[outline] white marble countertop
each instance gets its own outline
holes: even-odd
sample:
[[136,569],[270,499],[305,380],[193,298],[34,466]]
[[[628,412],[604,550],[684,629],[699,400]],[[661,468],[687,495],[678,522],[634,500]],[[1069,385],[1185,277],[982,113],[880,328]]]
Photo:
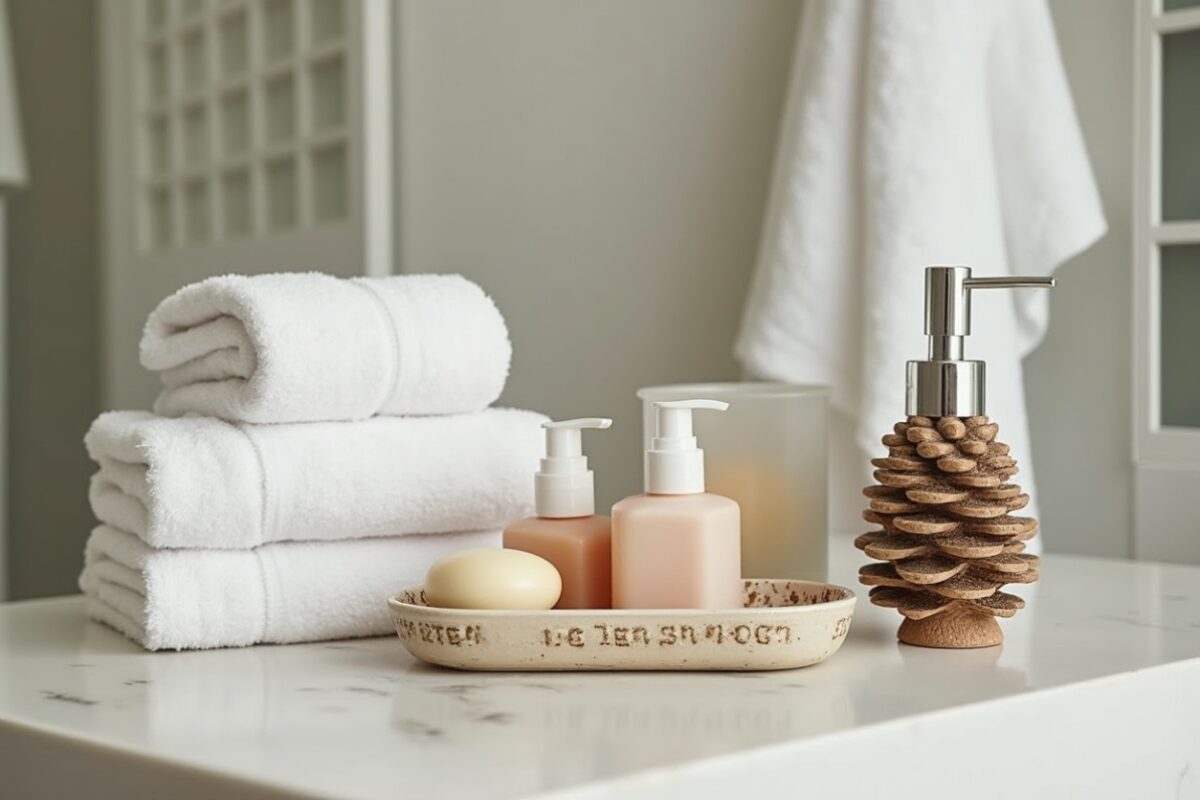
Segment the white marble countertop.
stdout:
[[[477,674],[440,670],[413,661],[395,638],[184,653],[146,653],[116,633],[84,619],[78,597],[0,605],[0,796],[164,796],[170,797],[307,795],[349,797],[521,797],[549,792],[575,796],[718,797],[768,787],[899,797],[955,786],[966,773],[979,782],[981,798],[1011,786],[1026,797],[1200,797],[1200,568],[1048,556],[1038,586],[1022,588],[1030,607],[1004,624],[1008,639],[1002,648],[952,652],[903,647],[893,640],[899,616],[861,600],[847,643],[825,664],[797,671],[735,674]],[[837,577],[851,587],[849,563]]]

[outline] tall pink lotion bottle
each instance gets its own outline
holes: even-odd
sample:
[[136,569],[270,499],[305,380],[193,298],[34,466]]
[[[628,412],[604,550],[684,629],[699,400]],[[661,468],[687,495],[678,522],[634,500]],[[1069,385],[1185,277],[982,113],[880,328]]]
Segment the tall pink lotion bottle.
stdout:
[[645,455],[645,493],[620,500],[612,509],[612,537],[613,609],[664,608],[727,609],[743,607],[739,505],[729,498],[705,492],[703,454],[692,432],[692,411],[697,409],[726,410],[728,403],[711,400],[656,401],[657,433]]
[[562,591],[555,609],[606,609],[611,607],[611,519],[594,514],[594,477],[582,452],[582,429],[608,429],[613,421],[602,417],[543,423],[546,434],[546,454],[535,477],[535,507],[537,516],[512,523],[503,531],[503,547],[528,552],[546,559],[557,568],[562,580]]

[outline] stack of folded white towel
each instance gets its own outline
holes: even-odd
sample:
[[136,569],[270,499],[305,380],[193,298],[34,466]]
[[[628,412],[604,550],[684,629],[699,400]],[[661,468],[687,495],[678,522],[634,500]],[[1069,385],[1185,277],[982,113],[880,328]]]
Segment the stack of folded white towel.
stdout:
[[433,560],[460,548],[499,544],[499,528],[532,511],[531,471],[541,453],[544,415],[492,407],[506,381],[512,351],[503,318],[482,289],[460,276],[421,275],[345,280],[312,273],[213,278],[184,288],[162,302],[148,318],[141,345],[141,363],[161,376],[164,387],[151,412],[120,411],[101,414],[84,438],[88,453],[99,466],[90,486],[90,504],[100,522],[88,540],[80,582],[90,614],[154,650],[280,643],[384,634],[391,628],[385,597],[420,580]]

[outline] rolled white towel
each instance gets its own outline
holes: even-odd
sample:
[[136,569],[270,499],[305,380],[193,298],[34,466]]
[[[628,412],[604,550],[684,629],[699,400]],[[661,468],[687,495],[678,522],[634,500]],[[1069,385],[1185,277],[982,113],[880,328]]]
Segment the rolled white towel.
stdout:
[[386,598],[400,589],[421,583],[430,565],[443,556],[462,548],[499,546],[500,533],[492,531],[331,542],[288,542],[242,551],[153,549],[131,534],[102,524],[92,532],[85,549],[85,565],[79,579],[89,617],[116,629],[150,649],[198,649],[272,643],[288,643],[382,635],[392,630]]
[[490,409],[472,414],[436,417],[378,417],[362,421],[269,425],[235,424],[208,417],[163,418],[145,412],[123,411],[101,414],[85,436],[86,451],[101,467],[92,479],[88,498],[99,520],[131,533],[156,547],[244,549],[287,539],[339,539],[498,528],[533,511],[532,474],[542,453],[542,414],[509,409]]
[[153,408],[166,417],[194,413],[231,420],[261,423],[359,419],[377,415],[464,413],[481,410],[498,399],[507,378],[512,350],[503,318],[483,289],[459,275],[412,275],[344,280],[318,273],[290,273],[253,276],[226,275],[187,285],[160,303],[147,320],[140,346],[141,365],[160,374],[164,387]]

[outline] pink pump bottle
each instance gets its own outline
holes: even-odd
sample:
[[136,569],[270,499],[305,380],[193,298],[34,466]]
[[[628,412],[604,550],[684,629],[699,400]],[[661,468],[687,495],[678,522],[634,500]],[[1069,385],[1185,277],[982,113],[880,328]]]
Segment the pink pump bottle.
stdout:
[[703,453],[691,431],[693,409],[725,410],[729,404],[713,400],[656,401],[657,433],[645,455],[645,493],[620,500],[612,509],[613,608],[668,608],[726,609],[743,607],[740,532],[740,507],[729,498],[705,492]]
[[594,477],[582,452],[582,429],[608,429],[613,420],[604,418],[587,418],[543,423],[546,434],[546,453],[535,476],[535,506],[537,516],[512,523],[503,531],[503,547],[528,552],[546,559],[558,569],[562,580],[562,591],[556,609],[605,609],[611,607],[611,519],[594,514]]

